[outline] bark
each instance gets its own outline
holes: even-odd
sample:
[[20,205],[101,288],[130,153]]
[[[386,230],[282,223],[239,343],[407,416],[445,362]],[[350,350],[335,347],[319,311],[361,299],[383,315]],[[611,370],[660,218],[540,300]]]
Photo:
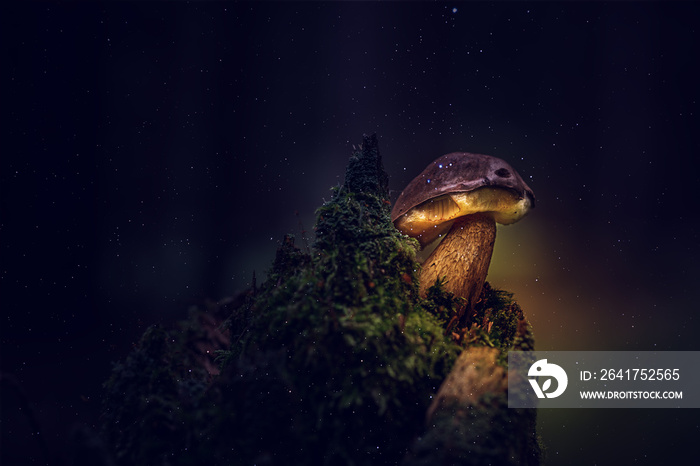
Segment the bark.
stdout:
[[442,408],[453,403],[466,409],[470,407],[479,406],[487,395],[493,396],[507,394],[507,375],[505,369],[495,362],[499,352],[496,348],[476,347],[467,349],[460,355],[450,373],[439,389],[432,403],[427,412],[427,421],[430,426],[436,412]]
[[494,465],[509,466],[539,466],[541,462],[541,452],[536,432],[536,410],[507,408],[507,373],[505,368],[497,363],[499,352],[497,348],[472,347],[465,350],[456,362],[450,374],[443,383],[427,413],[427,428],[423,435],[416,440],[403,462],[403,466],[459,465],[480,466]]
[[496,226],[493,217],[488,214],[474,214],[457,219],[444,239],[423,264],[420,280],[420,296],[425,296],[429,287],[434,285],[438,278],[446,278],[444,289],[460,297],[467,298],[469,311],[473,308],[481,293],[486,277],[490,263],[496,236]]

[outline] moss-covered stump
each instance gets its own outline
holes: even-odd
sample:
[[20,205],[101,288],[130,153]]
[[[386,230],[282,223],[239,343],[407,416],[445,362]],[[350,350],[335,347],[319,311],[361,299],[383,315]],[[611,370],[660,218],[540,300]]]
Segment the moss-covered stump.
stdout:
[[[361,148],[351,156],[343,185],[333,189],[332,199],[317,210],[316,237],[311,250],[301,251],[290,236],[285,238],[265,281],[224,304],[194,311],[187,323],[172,331],[151,329],[127,360],[117,366],[107,385],[103,434],[119,465],[250,464],[397,464],[402,461],[438,464],[444,459],[470,457],[466,464],[475,464],[473,455],[485,454],[484,458],[509,457],[515,447],[520,458],[538,459],[532,413],[520,417],[503,405],[503,376],[506,350],[531,340],[522,312],[510,294],[485,286],[474,311],[466,311],[465,301],[445,291],[440,281],[428,289],[426,299],[419,297],[417,242],[397,232],[389,218],[388,181],[374,136],[365,136]],[[474,361],[472,354],[486,355],[492,380],[477,401],[448,395],[448,376],[458,360]],[[478,442],[482,449],[456,450],[450,446],[464,437]],[[220,374],[211,365],[210,355],[225,342],[231,346],[219,352]],[[224,314],[229,316],[224,327],[213,327]],[[426,415],[432,403],[430,422],[426,431]]]

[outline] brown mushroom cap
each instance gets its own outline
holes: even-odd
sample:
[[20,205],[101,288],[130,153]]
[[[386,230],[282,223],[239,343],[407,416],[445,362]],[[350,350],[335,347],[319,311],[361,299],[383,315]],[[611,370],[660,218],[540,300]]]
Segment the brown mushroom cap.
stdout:
[[435,160],[420,174],[412,180],[398,198],[391,213],[391,219],[400,231],[419,240],[423,247],[447,232],[456,218],[480,212],[493,214],[494,220],[499,223],[506,224],[514,223],[524,216],[535,203],[534,193],[511,166],[501,159],[486,155],[461,152],[455,152],[443,156]]

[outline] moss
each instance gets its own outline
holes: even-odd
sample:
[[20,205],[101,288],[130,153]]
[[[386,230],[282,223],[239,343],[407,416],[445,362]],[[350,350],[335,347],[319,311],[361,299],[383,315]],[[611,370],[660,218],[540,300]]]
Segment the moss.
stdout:
[[179,368],[175,358],[176,350],[171,344],[172,340],[166,331],[157,327],[151,327],[145,333],[136,347],[124,362],[116,365],[110,378],[105,384],[105,408],[102,418],[103,434],[119,464],[135,464],[164,465],[171,464],[170,456],[174,444],[179,451],[191,443],[192,427],[188,422],[185,407],[193,407],[204,392],[205,384],[201,373],[192,375],[188,369]]
[[[389,217],[390,204],[386,197],[388,190],[375,139],[365,138],[362,151],[352,156],[344,185],[334,190],[332,199],[317,211],[316,240],[309,260],[303,268],[286,259],[276,260],[269,275],[272,281],[263,285],[254,305],[248,333],[233,350],[240,355],[239,365],[262,354],[279,353],[284,364],[277,369],[279,378],[288,380],[292,391],[303,392],[302,412],[312,413],[311,434],[304,443],[323,447],[321,460],[349,463],[373,463],[400,456],[418,430],[431,395],[446,375],[460,347],[445,331],[438,318],[423,310],[417,292],[416,242],[402,235],[394,228]],[[300,253],[289,248],[286,241],[277,257],[297,257]]]
[[[352,154],[343,185],[333,189],[332,199],[318,209],[313,247],[306,253],[295,246],[293,236],[285,237],[265,281],[226,303],[193,311],[187,322],[173,331],[149,330],[136,350],[114,372],[106,387],[105,433],[120,464],[252,464],[396,464],[409,450],[415,438],[421,435],[428,405],[462,349],[471,345],[493,346],[504,352],[516,342],[522,313],[510,294],[486,286],[473,315],[464,315],[464,301],[444,291],[438,282],[423,300],[418,296],[417,242],[397,232],[389,217],[388,178],[383,169],[375,136],[365,136],[361,149]],[[218,353],[221,374],[214,374],[201,348],[217,352],[224,334],[231,345]],[[225,326],[217,327],[205,319],[206,315],[228,316]],[[142,402],[157,397],[159,406]],[[145,453],[137,440],[149,445]]]

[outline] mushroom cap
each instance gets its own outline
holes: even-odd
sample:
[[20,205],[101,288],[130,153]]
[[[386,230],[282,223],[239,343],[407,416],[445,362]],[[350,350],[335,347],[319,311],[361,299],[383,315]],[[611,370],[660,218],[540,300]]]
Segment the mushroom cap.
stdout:
[[495,221],[502,224],[514,223],[524,216],[535,203],[534,193],[511,166],[501,159],[487,155],[462,152],[454,152],[443,156],[430,163],[424,171],[411,181],[398,198],[391,213],[391,218],[397,228],[403,233],[418,239],[423,247],[447,232],[456,218],[466,215],[481,213],[492,214]]

